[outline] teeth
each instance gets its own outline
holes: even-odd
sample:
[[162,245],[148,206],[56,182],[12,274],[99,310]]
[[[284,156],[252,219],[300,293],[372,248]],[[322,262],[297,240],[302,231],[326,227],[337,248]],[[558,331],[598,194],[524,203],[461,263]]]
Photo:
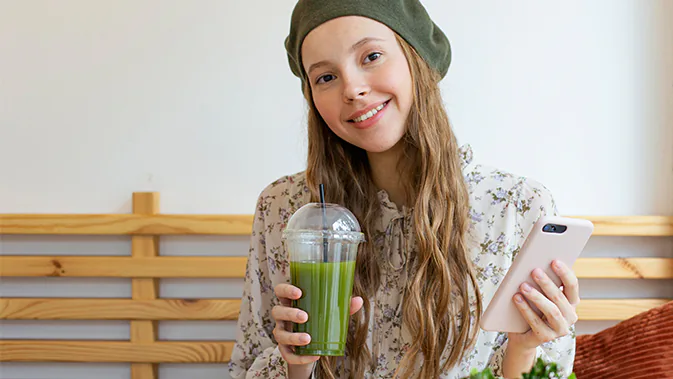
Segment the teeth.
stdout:
[[374,109],[371,110],[365,114],[354,119],[352,120],[355,122],[361,122],[366,120],[372,117],[376,114],[382,109],[383,109],[386,104],[387,103],[384,103]]

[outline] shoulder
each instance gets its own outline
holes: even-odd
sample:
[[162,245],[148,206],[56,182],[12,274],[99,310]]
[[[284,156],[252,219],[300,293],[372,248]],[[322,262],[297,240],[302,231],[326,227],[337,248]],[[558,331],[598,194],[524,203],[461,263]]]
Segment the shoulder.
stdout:
[[553,215],[557,213],[555,200],[551,190],[537,179],[509,171],[501,168],[472,160],[462,169],[467,186],[470,200],[470,243],[480,282],[480,286],[485,293],[492,294],[518,252],[523,242],[537,220],[544,215]]
[[263,188],[258,197],[255,214],[256,220],[263,220],[265,225],[274,227],[272,224],[280,224],[277,226],[282,226],[286,224],[290,216],[303,205],[310,201],[310,192],[307,184],[305,171],[301,171],[293,174],[285,175],[274,180]]
[[544,215],[557,215],[557,207],[551,190],[537,179],[509,171],[502,168],[471,160],[464,168],[463,172],[468,190],[470,202],[470,214],[471,232],[483,251],[492,254],[503,254],[511,258],[539,218]]
[[472,202],[472,206],[481,210],[501,208],[507,208],[511,211],[515,211],[520,217],[529,217],[541,212],[547,214],[556,213],[556,204],[551,190],[545,185],[534,178],[517,174],[492,166],[477,163],[466,167],[464,174]]

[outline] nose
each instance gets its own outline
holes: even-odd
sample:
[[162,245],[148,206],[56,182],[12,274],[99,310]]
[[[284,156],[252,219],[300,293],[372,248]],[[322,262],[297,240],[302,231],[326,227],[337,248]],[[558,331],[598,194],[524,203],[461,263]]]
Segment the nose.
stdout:
[[344,75],[343,81],[344,85],[343,93],[344,101],[348,103],[353,102],[353,101],[367,96],[370,92],[370,87],[365,79],[366,79],[364,75],[356,74],[349,74],[348,76]]

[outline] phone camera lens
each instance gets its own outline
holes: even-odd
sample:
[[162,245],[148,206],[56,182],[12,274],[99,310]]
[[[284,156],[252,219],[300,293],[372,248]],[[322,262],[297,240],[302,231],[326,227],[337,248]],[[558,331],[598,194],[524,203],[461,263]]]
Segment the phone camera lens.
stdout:
[[552,224],[548,224],[544,226],[543,229],[544,232],[550,232],[554,233],[557,232],[557,226]]
[[567,230],[567,226],[560,224],[547,224],[541,229],[545,232],[550,233],[563,234]]

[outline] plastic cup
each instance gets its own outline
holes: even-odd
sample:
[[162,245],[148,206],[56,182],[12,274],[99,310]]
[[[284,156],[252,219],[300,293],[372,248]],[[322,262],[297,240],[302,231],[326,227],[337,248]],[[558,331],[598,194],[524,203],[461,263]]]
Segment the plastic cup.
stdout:
[[308,203],[292,215],[283,234],[283,240],[290,257],[291,284],[301,289],[303,295],[300,299],[293,301],[293,307],[301,309],[308,314],[308,321],[302,324],[294,324],[294,332],[307,333],[312,337],[309,345],[295,347],[295,354],[300,355],[333,356],[344,356],[345,350],[358,245],[365,239],[355,216],[345,208],[334,204]]

